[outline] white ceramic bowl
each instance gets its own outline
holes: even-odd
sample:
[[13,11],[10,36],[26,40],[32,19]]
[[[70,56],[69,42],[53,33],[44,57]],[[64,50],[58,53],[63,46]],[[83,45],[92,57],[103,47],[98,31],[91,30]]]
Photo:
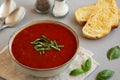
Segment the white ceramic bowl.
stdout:
[[[67,69],[70,64],[71,64],[75,57],[79,47],[79,41],[78,37],[74,31],[72,30],[74,29],[72,29],[67,25],[63,23],[56,21],[46,20],[42,20],[40,21],[35,21],[23,26],[23,27],[13,34],[14,35],[10,38],[9,45],[9,52],[14,62],[18,64],[22,69],[32,75],[39,77],[48,77],[56,75],[66,70],[66,67]],[[14,39],[17,35],[17,34],[23,30],[27,27],[34,24],[41,23],[43,22],[48,22],[62,25],[66,28],[72,32],[75,37],[77,41],[76,40],[77,44],[77,49],[74,55],[70,60],[63,64],[59,66],[53,68],[45,69],[39,69],[31,68],[22,64],[17,61],[13,55],[11,48],[12,49],[11,47]]]

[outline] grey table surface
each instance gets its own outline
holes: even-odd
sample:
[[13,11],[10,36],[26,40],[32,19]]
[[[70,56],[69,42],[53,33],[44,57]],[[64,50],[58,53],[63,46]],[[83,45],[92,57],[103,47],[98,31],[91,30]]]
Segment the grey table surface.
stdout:
[[[68,25],[76,32],[79,37],[80,41],[80,46],[81,46],[91,51],[96,55],[92,56],[100,63],[99,67],[89,76],[88,77],[86,80],[95,80],[95,78],[98,72],[104,69],[110,69],[114,71],[115,71],[115,73],[113,77],[109,80],[120,80],[120,75],[119,77],[120,71],[120,59],[115,60],[111,61],[108,60],[106,56],[106,53],[108,49],[117,45],[120,45],[120,36],[119,38],[120,31],[120,27],[119,27],[116,29],[112,30],[110,34],[103,38],[102,39],[94,40],[84,39],[86,38],[82,37],[82,26],[81,26],[76,22],[74,14],[75,10],[82,6],[83,6],[95,3],[98,1],[96,0],[68,0],[67,3],[69,5],[70,11],[68,15],[64,18],[59,19],[52,16],[50,11],[48,14],[39,14],[34,11],[34,5],[36,0],[15,0],[17,5],[17,7],[22,6],[26,8],[26,14],[23,20],[13,28],[8,28],[4,30],[0,31],[0,50],[1,50],[7,45],[8,45],[9,40],[11,35],[16,31],[22,27],[22,25],[24,25],[32,21],[39,20],[53,20],[62,22]],[[116,0],[119,8],[120,6],[120,0]],[[51,0],[51,5],[53,5],[54,0]],[[3,4],[1,3],[5,0],[0,0],[0,4]]]

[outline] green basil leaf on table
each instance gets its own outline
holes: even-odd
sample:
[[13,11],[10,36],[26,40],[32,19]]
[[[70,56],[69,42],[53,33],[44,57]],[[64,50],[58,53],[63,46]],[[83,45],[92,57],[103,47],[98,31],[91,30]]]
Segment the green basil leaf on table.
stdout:
[[90,70],[92,65],[90,64],[92,64],[91,59],[92,58],[88,58],[85,63],[81,65],[81,69],[82,68],[84,72],[86,72]]
[[73,70],[70,72],[70,75],[75,76],[85,73],[84,72],[82,69],[83,68],[77,68]]
[[71,76],[76,76],[84,73],[90,70],[92,65],[91,58],[89,58],[84,62],[86,63],[82,64],[80,68],[73,69],[70,73]]
[[96,78],[96,80],[107,80],[111,78],[113,76],[114,72],[114,71],[108,69],[104,69],[106,70],[101,70],[103,71],[99,72]]
[[107,58],[110,60],[116,59],[120,58],[120,47],[119,46],[115,46],[115,47],[110,48],[107,53]]

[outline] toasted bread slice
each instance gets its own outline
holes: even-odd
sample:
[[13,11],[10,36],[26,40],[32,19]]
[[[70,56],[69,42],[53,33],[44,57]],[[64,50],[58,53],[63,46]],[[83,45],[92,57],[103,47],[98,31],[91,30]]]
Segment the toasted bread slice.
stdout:
[[[90,16],[95,7],[95,4],[90,4],[92,5],[89,5],[81,7],[75,11],[75,17],[78,23],[82,24],[83,25],[86,23]],[[113,21],[113,25],[110,27],[115,28],[119,27],[118,26],[118,21],[114,20]],[[120,21],[120,10],[118,10],[118,17]],[[115,18],[117,17],[116,15]]]
[[96,5],[94,4],[90,5],[89,5],[78,8],[75,12],[75,17],[78,23],[83,24],[84,25],[87,21],[92,13],[92,12],[95,8]]
[[115,0],[98,0],[98,2],[95,6],[93,11],[92,12],[92,13],[89,18],[87,22],[83,28],[82,30],[83,34],[86,38],[92,39],[96,39],[101,38],[105,36],[110,33],[111,29],[111,26],[113,26],[113,21],[115,24],[115,21],[117,25],[118,23],[118,8],[116,3]]

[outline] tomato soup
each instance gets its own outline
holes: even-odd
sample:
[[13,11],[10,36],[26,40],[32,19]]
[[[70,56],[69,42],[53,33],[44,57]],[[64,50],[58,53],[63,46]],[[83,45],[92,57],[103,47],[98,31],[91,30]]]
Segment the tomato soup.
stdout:
[[[70,30],[65,27],[67,27],[69,26],[64,27],[63,25],[53,23],[49,22],[43,22],[41,23],[33,24],[25,28],[18,33],[14,38],[12,43],[12,47],[11,47],[13,55],[18,62],[24,65],[32,68],[41,69],[46,69],[56,67],[61,65],[65,63],[71,59],[74,55],[76,53],[77,47],[77,42],[76,38]],[[48,37],[48,38],[52,40],[56,40],[58,44],[61,44],[65,46],[59,51],[54,50],[52,49],[48,51],[44,52],[46,53],[42,55],[41,56],[39,52],[35,50],[33,45],[32,45],[29,43],[35,40],[35,39],[40,37],[41,36],[44,35]]]

